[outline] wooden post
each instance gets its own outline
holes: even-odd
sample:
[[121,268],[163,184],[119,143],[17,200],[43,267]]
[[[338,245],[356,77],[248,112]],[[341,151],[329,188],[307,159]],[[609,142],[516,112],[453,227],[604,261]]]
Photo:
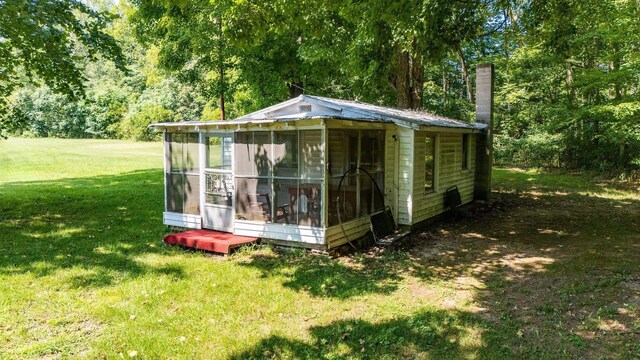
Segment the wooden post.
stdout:
[[493,129],[493,109],[494,87],[494,68],[493,64],[478,64],[476,71],[476,121],[487,125],[483,133],[478,134],[477,138],[476,153],[475,181],[474,186],[474,199],[479,200],[489,200],[491,192],[491,181],[493,158],[493,147],[492,143]]

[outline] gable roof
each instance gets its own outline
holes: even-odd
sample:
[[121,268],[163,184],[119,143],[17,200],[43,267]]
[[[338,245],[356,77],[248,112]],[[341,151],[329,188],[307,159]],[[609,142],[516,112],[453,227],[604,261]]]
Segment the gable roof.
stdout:
[[214,125],[286,122],[310,119],[337,119],[357,121],[392,123],[402,126],[417,128],[421,126],[483,130],[487,125],[480,123],[468,123],[422,111],[385,107],[361,102],[307,95],[301,95],[292,99],[228,121],[220,121],[165,123],[151,125],[159,128],[166,127],[196,125]]

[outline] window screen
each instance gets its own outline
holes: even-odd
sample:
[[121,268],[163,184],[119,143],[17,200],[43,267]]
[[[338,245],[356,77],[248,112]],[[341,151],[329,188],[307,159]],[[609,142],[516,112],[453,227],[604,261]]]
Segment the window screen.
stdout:
[[167,193],[166,206],[167,211],[188,214],[200,214],[199,201],[200,197],[199,184],[199,135],[196,133],[177,133],[173,134],[169,133],[166,138],[169,153],[167,157],[169,161],[169,172],[166,176]]
[[[344,222],[371,214],[384,208],[384,154],[385,150],[384,139],[385,134],[384,130],[328,130],[330,171],[329,190],[329,225],[337,225],[340,221]],[[342,181],[341,187],[340,180],[349,169],[353,169]]]
[[236,203],[236,217],[243,220],[312,226],[317,227],[321,226],[321,190],[323,185],[324,167],[324,157],[321,130],[255,132],[236,133],[235,149],[236,183],[237,188]]

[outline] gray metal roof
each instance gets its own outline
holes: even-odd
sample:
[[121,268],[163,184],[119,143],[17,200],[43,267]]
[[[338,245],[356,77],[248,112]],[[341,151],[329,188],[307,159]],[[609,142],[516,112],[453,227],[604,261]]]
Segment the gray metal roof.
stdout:
[[[210,125],[221,125],[280,122],[286,122],[310,119],[338,119],[360,121],[394,123],[402,126],[417,127],[421,126],[483,130],[487,125],[480,123],[469,123],[436,115],[428,112],[386,107],[361,102],[307,95],[302,95],[298,97],[228,121],[220,121],[165,123],[151,125],[158,128],[179,126]],[[301,105],[311,105],[310,110],[303,111]]]

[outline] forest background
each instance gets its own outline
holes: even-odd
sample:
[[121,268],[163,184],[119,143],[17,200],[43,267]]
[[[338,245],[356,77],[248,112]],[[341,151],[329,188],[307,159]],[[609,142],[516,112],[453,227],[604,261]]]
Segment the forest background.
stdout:
[[495,154],[498,165],[592,170],[628,176],[640,171],[640,2],[633,0],[573,0],[541,1],[531,0],[399,1],[274,0],[268,2],[244,0],[131,0],[109,1],[12,0],[0,3],[0,132],[5,136],[79,138],[114,138],[150,141],[159,139],[147,126],[155,122],[230,119],[304,93],[423,110],[467,121],[474,121],[474,65],[491,61],[496,67],[495,132]]

